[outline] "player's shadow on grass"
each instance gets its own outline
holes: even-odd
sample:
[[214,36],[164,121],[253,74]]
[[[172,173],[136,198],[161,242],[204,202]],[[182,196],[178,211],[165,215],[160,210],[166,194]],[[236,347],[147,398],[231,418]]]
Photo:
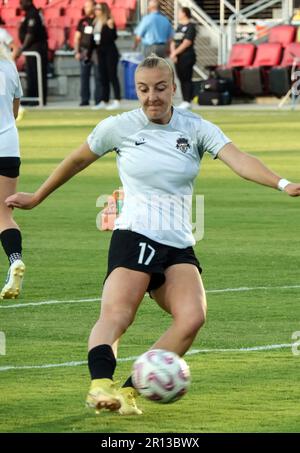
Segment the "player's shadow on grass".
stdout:
[[[93,410],[84,409],[80,415],[58,418],[54,420],[41,423],[32,424],[21,429],[7,430],[6,433],[52,433],[50,434],[60,433],[123,433],[122,429],[125,425],[132,426],[133,416],[122,416],[117,413],[113,413],[109,411],[102,411],[100,414],[96,415]],[[143,433],[143,424],[142,417],[134,417],[135,425],[136,428],[140,428],[139,431]],[[124,430],[130,432],[130,430]]]

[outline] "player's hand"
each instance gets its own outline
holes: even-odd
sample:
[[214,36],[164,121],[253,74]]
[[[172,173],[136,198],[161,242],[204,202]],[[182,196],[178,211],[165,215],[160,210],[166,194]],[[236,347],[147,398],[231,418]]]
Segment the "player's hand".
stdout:
[[38,203],[38,201],[35,196],[35,194],[29,193],[20,192],[10,196],[5,200],[5,204],[9,207],[14,208],[14,207],[22,209],[31,209],[35,207]]
[[107,20],[107,24],[109,28],[113,29],[114,27],[114,22],[112,18],[111,18]]
[[76,52],[74,56],[77,61],[80,61],[81,59],[81,53],[80,52]]
[[296,183],[291,183],[286,186],[284,190],[289,196],[295,197],[300,196],[300,184]]

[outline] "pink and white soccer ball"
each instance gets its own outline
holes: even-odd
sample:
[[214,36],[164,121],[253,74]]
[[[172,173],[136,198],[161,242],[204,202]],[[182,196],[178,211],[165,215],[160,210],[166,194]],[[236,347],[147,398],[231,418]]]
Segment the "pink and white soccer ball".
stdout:
[[169,403],[174,402],[181,398],[187,392],[191,380],[189,368],[186,362],[175,353],[160,349],[153,349],[145,353],[138,357],[133,366],[132,375],[132,379],[135,387],[139,393],[148,399],[160,403]]

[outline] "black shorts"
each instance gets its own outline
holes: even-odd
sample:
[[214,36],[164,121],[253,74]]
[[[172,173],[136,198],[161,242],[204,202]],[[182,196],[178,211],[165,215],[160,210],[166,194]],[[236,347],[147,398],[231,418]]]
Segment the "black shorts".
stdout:
[[194,253],[193,247],[189,247],[181,249],[170,246],[164,245],[152,240],[141,234],[127,230],[117,230],[113,231],[108,256],[108,269],[104,282],[112,271],[118,267],[122,267],[151,274],[151,279],[147,291],[149,292],[161,286],[165,281],[165,270],[171,265],[183,263],[189,263],[194,265],[198,268],[200,275],[202,271],[199,262]]
[[0,157],[0,175],[5,176],[11,178],[15,178],[19,176],[19,170],[21,162],[21,161],[19,157]]

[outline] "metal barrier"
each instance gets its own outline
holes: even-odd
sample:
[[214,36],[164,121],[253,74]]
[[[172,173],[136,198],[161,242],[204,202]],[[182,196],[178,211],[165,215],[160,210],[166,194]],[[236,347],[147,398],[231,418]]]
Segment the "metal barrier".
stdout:
[[22,97],[22,101],[37,101],[39,106],[43,106],[43,93],[42,72],[42,68],[41,57],[39,53],[35,51],[25,51],[21,54],[27,57],[27,56],[34,57],[37,59],[37,72],[38,96],[36,97]]

